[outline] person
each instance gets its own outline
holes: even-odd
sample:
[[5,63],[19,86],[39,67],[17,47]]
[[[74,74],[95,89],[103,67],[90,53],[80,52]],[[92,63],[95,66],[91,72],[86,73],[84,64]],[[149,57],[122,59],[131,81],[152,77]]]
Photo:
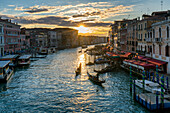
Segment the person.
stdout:
[[97,80],[99,80],[99,74],[98,72],[96,76]]

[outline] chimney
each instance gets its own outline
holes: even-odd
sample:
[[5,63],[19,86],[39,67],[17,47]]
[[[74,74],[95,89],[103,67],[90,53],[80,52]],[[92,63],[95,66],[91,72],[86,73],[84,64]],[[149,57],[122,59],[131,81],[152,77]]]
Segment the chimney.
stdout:
[[137,20],[140,20],[140,17],[138,17]]

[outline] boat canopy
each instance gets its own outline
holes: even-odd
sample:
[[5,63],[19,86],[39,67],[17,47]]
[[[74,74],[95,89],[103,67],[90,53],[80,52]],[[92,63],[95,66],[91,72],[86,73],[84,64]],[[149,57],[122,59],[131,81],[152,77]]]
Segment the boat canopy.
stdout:
[[126,60],[122,62],[125,64],[127,64],[137,68],[144,69],[142,70],[147,69],[154,69],[157,67],[153,64],[144,62],[132,60]]
[[0,61],[0,68],[3,68],[11,62],[9,61]]
[[166,62],[154,59],[150,59],[151,60],[147,60],[149,61],[147,62],[160,66],[168,63]]
[[23,55],[18,58],[19,59],[28,59],[32,56],[30,55]]
[[131,55],[133,53],[127,52],[123,55],[120,54],[119,56],[123,58],[128,58],[130,54]]
[[7,55],[0,58],[1,59],[14,59],[18,57],[20,55]]

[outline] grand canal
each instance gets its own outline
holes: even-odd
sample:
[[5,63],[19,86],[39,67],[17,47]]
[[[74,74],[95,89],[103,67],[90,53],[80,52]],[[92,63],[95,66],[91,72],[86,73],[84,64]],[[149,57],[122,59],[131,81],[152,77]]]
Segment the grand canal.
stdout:
[[[138,103],[134,102],[129,90],[129,78],[128,73],[121,70],[101,75],[101,77],[107,81],[103,85],[103,87],[96,85],[89,81],[86,73],[87,69],[91,74],[96,74],[92,72],[94,68],[93,66],[85,67],[85,55],[81,53],[77,53],[80,48],[75,49],[68,49],[59,51],[56,53],[48,55],[46,58],[40,59],[36,61],[31,62],[31,65],[27,68],[20,68],[16,70],[14,75],[12,79],[6,84],[1,84],[0,89],[0,111],[3,112],[103,112],[130,113],[135,112],[139,113],[144,113],[148,112],[145,108],[141,107]],[[82,75],[75,77],[75,69],[81,61],[82,65]],[[100,68],[100,66],[95,66],[95,68]]]

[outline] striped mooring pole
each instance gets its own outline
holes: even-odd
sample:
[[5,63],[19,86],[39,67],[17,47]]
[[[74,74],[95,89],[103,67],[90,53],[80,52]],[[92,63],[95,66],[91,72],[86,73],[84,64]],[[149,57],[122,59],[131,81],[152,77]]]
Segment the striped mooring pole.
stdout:
[[132,83],[133,85],[132,81],[133,83],[132,78],[132,67],[130,65],[130,92],[132,92]]
[[163,110],[164,106],[164,75],[162,75],[161,80],[161,107]]
[[153,76],[152,80],[154,83],[155,79],[155,76],[153,72]]
[[158,65],[156,65],[156,74],[157,82],[159,85],[159,78],[158,69]]
[[168,77],[166,77],[167,85],[167,91],[169,88]]
[[136,86],[135,82],[135,78],[134,80],[133,87],[133,97],[135,101],[136,99],[136,91],[135,86]]
[[159,93],[160,92],[156,91],[156,108],[158,111],[159,107],[159,105],[158,107],[159,103]]
[[149,74],[149,81],[151,81],[150,71]]
[[143,71],[143,77],[142,75],[143,80],[142,85],[143,83],[143,92],[145,89],[145,71]]

